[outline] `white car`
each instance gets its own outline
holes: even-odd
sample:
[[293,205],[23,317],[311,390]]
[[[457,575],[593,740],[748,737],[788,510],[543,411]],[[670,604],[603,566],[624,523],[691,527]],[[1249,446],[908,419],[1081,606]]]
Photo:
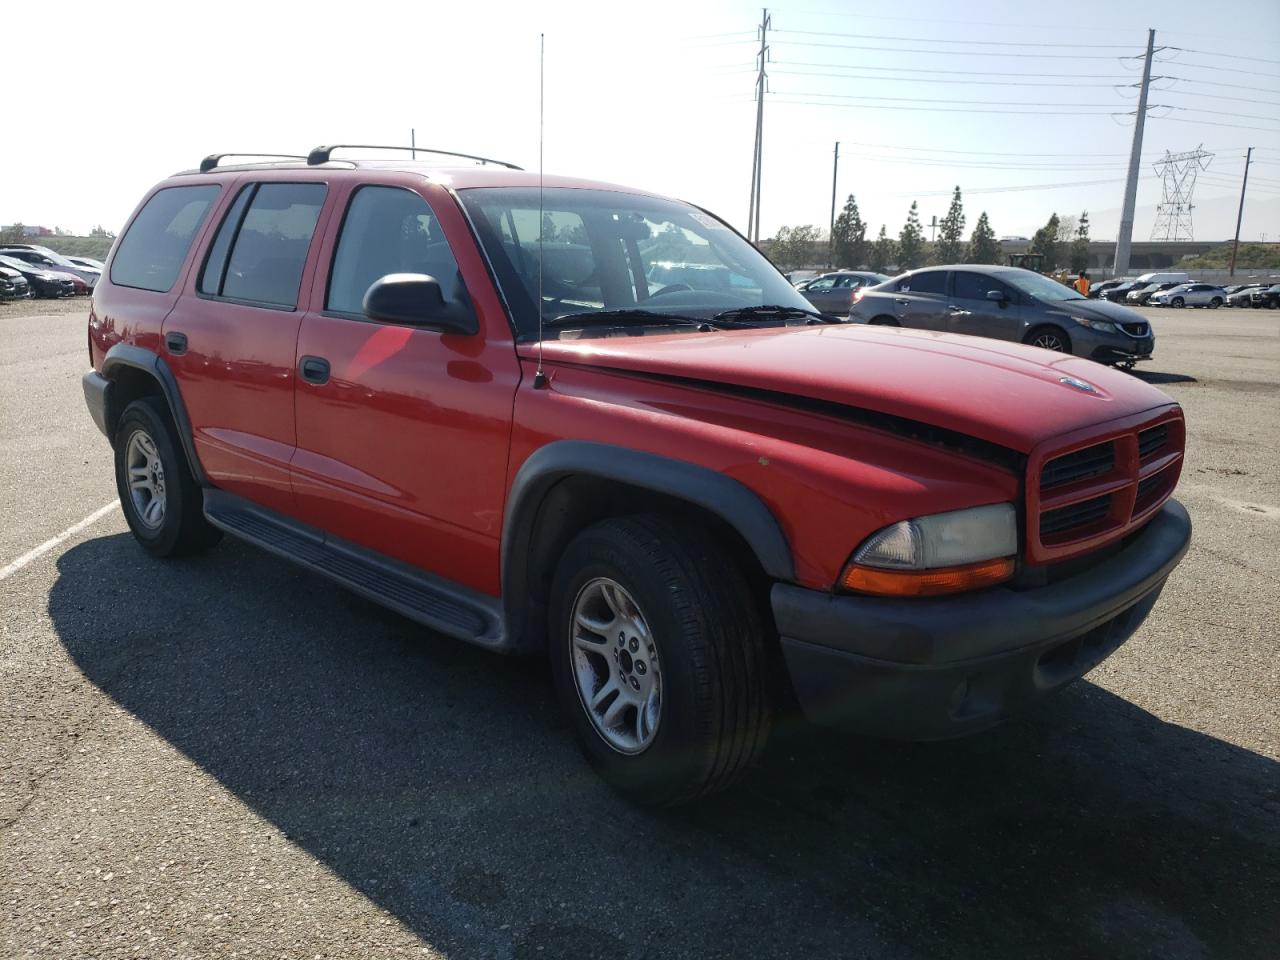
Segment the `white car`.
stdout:
[[105,266],[102,261],[92,258],[77,256],[65,255],[65,258],[73,264],[97,270],[101,273]]
[[1218,308],[1226,301],[1227,294],[1221,287],[1203,283],[1185,283],[1154,294],[1147,301],[1151,305],[1181,308],[1187,306]]
[[46,247],[28,244],[0,244],[0,254],[23,261],[39,269],[70,274],[80,278],[92,291],[101,275],[101,269],[75,264],[64,256]]

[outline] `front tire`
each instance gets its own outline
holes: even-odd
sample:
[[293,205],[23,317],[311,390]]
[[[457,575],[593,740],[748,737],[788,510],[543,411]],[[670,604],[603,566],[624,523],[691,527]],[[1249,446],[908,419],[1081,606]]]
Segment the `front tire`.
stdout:
[[1174,308],[1183,308],[1185,305],[1185,300],[1181,297],[1176,297],[1172,299],[1171,304]]
[[122,509],[132,533],[144,550],[156,557],[173,557],[197,553],[217,543],[222,534],[203,517],[201,492],[193,477],[177,438],[167,406],[159,397],[144,397],[129,404],[121,416],[114,439],[116,484]]
[[707,532],[653,514],[607,519],[581,532],[567,547],[556,569],[551,596],[549,649],[557,691],[588,761],[613,788],[639,803],[668,806],[687,802],[730,786],[763,750],[772,722],[765,667],[765,627],[745,579],[730,556]]
[[1032,329],[1026,336],[1023,342],[1027,344],[1056,352],[1071,353],[1071,341],[1066,332],[1055,326],[1042,326]]

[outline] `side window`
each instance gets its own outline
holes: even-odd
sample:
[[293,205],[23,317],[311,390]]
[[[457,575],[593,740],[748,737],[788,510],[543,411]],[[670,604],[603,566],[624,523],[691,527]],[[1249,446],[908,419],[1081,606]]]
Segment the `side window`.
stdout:
[[860,282],[858,278],[851,276],[843,276],[837,278],[835,282],[835,288],[842,289],[851,288],[857,286]]
[[900,285],[901,290],[917,293],[940,294],[945,293],[947,271],[927,271],[907,277]]
[[231,243],[243,219],[245,210],[256,188],[253,184],[243,187],[225,216],[207,256],[198,286],[199,292],[215,296],[221,295],[227,259],[230,252]]
[[172,288],[197,232],[221,188],[215,184],[165,188],[155,193],[139,213],[120,241],[111,265],[111,282],[117,285],[164,292]]
[[834,287],[835,281],[833,278],[824,278],[811,282],[806,288],[806,292],[820,292],[830,290]]
[[[327,189],[323,183],[264,183],[256,186],[233,241],[220,284],[220,296],[264,305],[292,309],[296,307],[301,278],[312,237]],[[213,283],[212,277],[202,277],[202,289]]]
[[370,286],[385,275],[397,273],[416,273],[430,276],[438,281],[446,302],[458,301],[461,293],[458,266],[437,219],[426,201],[416,193],[399,187],[363,186],[356,191],[349,204],[333,260],[326,301],[326,310],[348,314],[363,315],[363,299]]
[[959,299],[978,300],[985,300],[989,290],[1001,290],[1005,292],[1006,296],[1012,299],[1011,293],[1001,282],[990,276],[980,273],[964,271],[956,271],[954,275],[954,296]]

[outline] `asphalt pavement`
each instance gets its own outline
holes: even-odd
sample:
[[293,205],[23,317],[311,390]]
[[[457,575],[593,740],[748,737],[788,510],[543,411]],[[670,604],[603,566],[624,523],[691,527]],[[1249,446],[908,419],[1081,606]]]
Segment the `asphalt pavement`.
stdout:
[[155,562],[133,545],[118,508],[56,540],[115,499],[109,448],[88,419],[78,382],[87,362],[84,303],[0,304],[0,569],[55,541],[0,580],[0,957],[98,957],[609,957],[1029,957],[1272,958],[1280,938],[1280,311],[1150,310],[1158,351],[1140,372],[1185,406],[1189,425],[1187,461],[1178,494],[1197,524],[1193,546],[1140,633],[1086,679],[1016,721],[974,739],[927,745],[883,744],[787,723],[765,759],[736,791],[676,812],[638,810],[609,793],[579,758],[542,663],[501,658],[434,635],[262,552],[231,540],[191,561]]

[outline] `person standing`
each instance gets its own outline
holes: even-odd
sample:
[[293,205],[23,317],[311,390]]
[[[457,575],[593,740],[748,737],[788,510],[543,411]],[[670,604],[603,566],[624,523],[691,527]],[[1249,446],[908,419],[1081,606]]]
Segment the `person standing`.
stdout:
[[1082,269],[1074,284],[1074,288],[1083,296],[1088,297],[1090,286],[1090,282],[1087,275],[1087,271]]

